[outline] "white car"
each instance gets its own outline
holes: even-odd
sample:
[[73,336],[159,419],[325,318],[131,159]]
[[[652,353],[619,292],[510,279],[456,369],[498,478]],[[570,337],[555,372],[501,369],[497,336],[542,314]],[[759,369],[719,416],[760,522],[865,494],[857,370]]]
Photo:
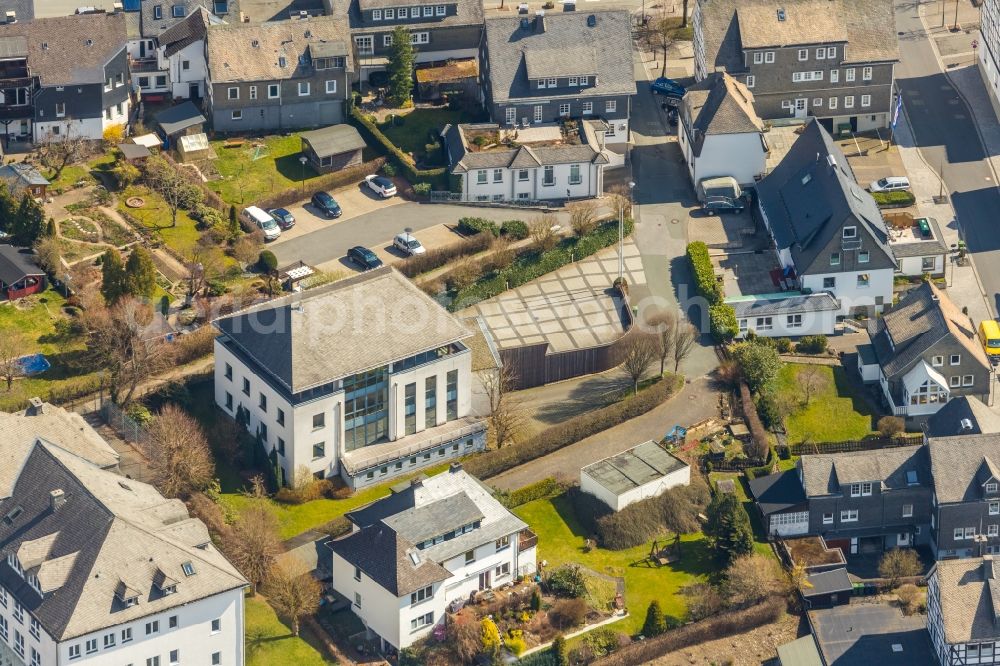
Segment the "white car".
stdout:
[[422,254],[426,252],[425,248],[422,245],[415,237],[407,233],[403,233],[395,236],[393,242],[393,246],[406,255],[409,256]]
[[257,206],[249,206],[243,210],[241,214],[243,219],[248,226],[254,226],[262,230],[266,242],[277,239],[281,234],[281,229],[272,216]]
[[395,185],[389,178],[378,175],[369,175],[365,177],[365,181],[369,188],[378,194],[383,198],[389,198],[397,194],[397,190]]
[[887,192],[909,190],[910,184],[907,177],[886,177],[872,182],[869,186],[869,191],[873,193],[878,192]]

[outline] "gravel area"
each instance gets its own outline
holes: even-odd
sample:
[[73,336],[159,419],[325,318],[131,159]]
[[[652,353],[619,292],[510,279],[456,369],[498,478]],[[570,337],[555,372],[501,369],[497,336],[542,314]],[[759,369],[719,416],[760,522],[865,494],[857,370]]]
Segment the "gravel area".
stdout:
[[683,666],[702,665],[757,666],[777,658],[777,646],[794,640],[799,636],[800,617],[786,614],[776,622],[759,628],[750,632],[723,639],[711,641],[670,654],[650,662],[651,666]]

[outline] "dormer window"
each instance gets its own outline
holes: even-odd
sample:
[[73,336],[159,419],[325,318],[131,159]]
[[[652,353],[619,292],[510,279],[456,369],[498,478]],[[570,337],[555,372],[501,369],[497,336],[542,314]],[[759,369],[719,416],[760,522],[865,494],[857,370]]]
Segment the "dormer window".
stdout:
[[848,226],[843,228],[842,233],[842,237],[845,239],[852,239],[857,237],[857,227],[853,226]]
[[168,595],[176,593],[176,585],[167,585],[160,589],[164,595]]
[[988,493],[996,493],[998,489],[998,484],[995,482],[990,482],[985,485],[985,491]]
[[23,576],[23,571],[20,563],[15,553],[10,553],[7,557],[7,561],[10,567],[14,569],[17,573]]
[[915,470],[908,470],[906,473],[906,481],[908,486],[913,486],[918,485],[918,481],[917,474]]
[[22,507],[18,505],[12,509],[5,515],[3,520],[6,524],[10,525],[20,516],[23,511]]
[[850,497],[868,496],[872,495],[872,482],[865,482],[861,483],[850,484]]
[[185,9],[183,5],[173,5],[171,9],[173,18],[183,18],[184,16]]
[[384,10],[384,16],[386,20],[391,20],[395,18],[395,13],[393,8],[388,8]]

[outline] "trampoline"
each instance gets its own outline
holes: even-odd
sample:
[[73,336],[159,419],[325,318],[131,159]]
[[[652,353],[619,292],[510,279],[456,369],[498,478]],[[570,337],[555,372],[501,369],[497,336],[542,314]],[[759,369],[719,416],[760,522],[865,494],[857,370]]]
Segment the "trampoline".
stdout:
[[50,364],[43,354],[34,354],[20,357],[18,362],[21,367],[22,371],[25,376],[33,376],[45,372],[50,368]]

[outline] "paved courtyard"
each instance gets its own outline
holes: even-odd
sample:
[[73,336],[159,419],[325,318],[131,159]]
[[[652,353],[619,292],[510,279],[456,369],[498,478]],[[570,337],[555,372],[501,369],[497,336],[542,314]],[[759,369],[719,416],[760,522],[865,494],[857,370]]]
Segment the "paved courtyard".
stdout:
[[[502,349],[547,342],[553,352],[584,348],[611,341],[624,333],[620,311],[623,304],[620,299],[612,296],[611,286],[618,273],[618,258],[617,247],[604,250],[586,259],[564,267],[539,279],[476,305],[461,312],[461,316],[481,316],[486,323],[498,347]],[[645,280],[639,250],[630,239],[624,245],[624,273],[629,285],[645,285]]]

